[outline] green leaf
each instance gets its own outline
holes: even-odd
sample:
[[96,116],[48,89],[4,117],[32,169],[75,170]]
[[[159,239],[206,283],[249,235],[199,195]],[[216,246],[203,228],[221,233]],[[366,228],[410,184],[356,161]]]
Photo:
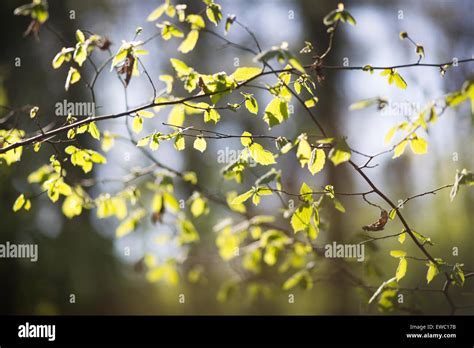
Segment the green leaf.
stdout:
[[237,256],[236,253],[240,244],[240,240],[239,236],[233,233],[230,227],[225,227],[219,234],[216,239],[216,244],[218,247],[220,256],[226,261],[227,261]]
[[395,220],[394,219],[396,215],[397,210],[395,209],[391,209],[389,213],[389,217],[391,220]]
[[393,127],[392,127],[386,135],[384,139],[384,144],[388,144],[391,140],[395,134],[398,129],[399,129],[398,125]]
[[153,112],[145,110],[140,110],[136,112],[137,115],[143,118],[152,118],[156,115]]
[[250,190],[236,197],[232,200],[230,204],[233,205],[238,205],[246,201],[253,195],[254,191],[253,189]]
[[276,163],[274,156],[271,152],[264,149],[260,144],[256,143],[252,143],[249,147],[250,154],[253,159],[258,163],[262,165],[268,165]]
[[304,181],[302,185],[300,188],[300,195],[303,200],[310,203],[311,201],[312,203],[313,199],[312,193],[313,191]]
[[26,200],[25,199],[24,194],[22,194],[18,196],[14,203],[12,208],[14,212],[16,212],[21,209],[24,205]]
[[221,9],[221,5],[213,3],[209,3],[206,10],[206,14],[209,20],[217,26],[220,21],[221,21],[222,17]]
[[72,67],[70,67],[66,80],[65,87],[65,89],[67,92],[70,86],[71,85],[76,83],[80,80],[81,76],[78,70]]
[[33,119],[36,117],[39,110],[39,107],[35,106],[34,107],[30,109],[30,118]]
[[406,239],[406,237],[407,233],[405,232],[404,232],[400,234],[398,240],[401,243],[399,244],[403,244]]
[[61,67],[65,60],[65,56],[66,57],[63,51],[59,51],[61,52],[57,53],[55,57],[53,58],[52,65],[54,69],[57,69]]
[[114,57],[111,64],[111,71],[112,71],[114,67],[126,58],[129,52],[129,46],[124,44],[119,48],[119,49],[115,56]]
[[181,151],[185,149],[185,141],[184,136],[180,133],[175,137],[174,146],[178,151]]
[[85,45],[78,43],[74,52],[73,57],[74,61],[81,67],[86,60],[87,58],[87,53]]
[[143,127],[143,119],[139,116],[138,115],[134,117],[133,122],[132,128],[135,133],[139,133],[142,131]]
[[427,264],[429,268],[428,269],[426,277],[428,285],[430,283],[439,272],[439,270],[436,264],[431,261]]
[[251,95],[246,95],[245,98],[245,106],[249,112],[254,114],[257,115],[258,113],[258,103],[256,99]]
[[345,21],[350,24],[354,26],[356,25],[356,21],[352,15],[348,12],[347,11],[343,11],[342,15],[343,21]]
[[431,242],[431,238],[424,236],[421,234],[413,230],[412,231],[412,232],[415,236],[423,245],[427,243],[427,244],[432,245],[434,244]]
[[400,259],[398,267],[396,273],[396,278],[397,282],[401,280],[406,274],[407,268],[407,261],[404,257],[400,257]]
[[120,238],[128,234],[134,230],[135,230],[140,220],[146,215],[146,211],[143,209],[139,209],[135,211],[132,214],[118,226],[116,230],[116,238]]
[[402,78],[400,74],[396,73],[393,76],[395,83],[400,89],[405,89],[407,88],[407,84],[403,78]]
[[168,123],[175,126],[180,127],[184,124],[185,118],[185,109],[183,105],[177,105],[172,108],[168,117]]
[[205,28],[205,22],[202,16],[195,14],[191,14],[186,17],[186,21],[191,24],[191,28],[194,29],[199,30]]
[[318,98],[316,97],[314,97],[310,99],[305,101],[304,103],[306,107],[310,108],[315,107],[318,102]]
[[303,66],[296,57],[293,56],[290,52],[286,51],[285,54],[287,58],[289,64],[295,69],[304,74],[306,73],[304,68]]
[[[62,211],[65,216],[70,219],[81,214],[83,209],[83,201],[82,197],[74,192],[71,195],[67,196],[63,203],[62,207]],[[81,192],[80,187],[77,187],[76,190]]]
[[392,158],[394,159],[395,158],[399,157],[404,153],[405,149],[408,144],[408,142],[407,140],[403,140],[403,141],[396,145],[394,149],[394,154]]
[[168,3],[164,3],[151,12],[147,18],[147,21],[154,21],[160,18],[168,7]]
[[332,199],[334,207],[334,208],[342,213],[345,213],[346,210],[345,209],[341,202],[335,198]]
[[230,29],[231,26],[234,22],[236,18],[236,16],[234,15],[228,15],[227,20],[226,18],[225,29],[225,34],[227,34]]
[[187,64],[180,60],[175,58],[171,58],[170,61],[172,65],[172,66],[176,72],[178,77],[181,77],[179,78],[189,75],[193,70],[193,69],[187,65]]
[[182,42],[178,48],[178,51],[181,52],[185,54],[193,50],[199,38],[199,31],[197,30],[191,30],[186,37]]
[[211,121],[215,121],[213,122],[216,123],[220,120],[220,115],[214,108],[210,108],[204,112],[204,120],[206,123]]
[[464,272],[461,267],[465,265],[457,263],[456,263],[454,268],[451,274],[457,286],[463,286],[465,282],[465,276]]
[[165,22],[155,25],[159,28],[161,28],[161,35],[164,40],[169,40],[173,37],[181,38],[184,37],[184,33],[179,29],[169,22],[165,20]]
[[401,250],[391,250],[390,253],[391,256],[394,257],[398,258],[403,257],[407,256],[406,255],[406,252]]
[[349,161],[351,157],[351,151],[345,140],[346,139],[342,139],[338,141],[337,141],[336,145],[331,150],[329,154],[329,158],[333,163],[336,166],[342,163]]
[[283,290],[289,290],[293,288],[299,284],[299,283],[304,282],[303,286],[304,286],[305,289],[311,289],[313,285],[313,281],[309,273],[306,269],[299,271],[286,280],[282,286]]
[[88,127],[88,131],[94,139],[100,140],[100,132],[95,122],[91,122]]
[[82,31],[78,29],[75,34],[76,38],[78,42],[83,43],[85,42],[85,36]]
[[313,149],[312,153],[311,154],[311,158],[308,164],[309,171],[310,171],[312,175],[313,175],[319,172],[323,169],[326,160],[326,156],[324,150],[320,149]]
[[195,217],[196,218],[204,214],[208,214],[208,210],[207,203],[199,194],[192,202],[190,209],[191,212],[194,218]]
[[290,222],[295,233],[301,231],[303,231],[307,229],[310,222],[313,210],[312,207],[306,204],[304,204],[299,207],[298,208],[293,214]]
[[427,153],[428,144],[426,140],[417,136],[415,136],[410,142],[410,146],[414,154],[423,154]]
[[399,73],[397,73],[395,69],[386,69],[382,71],[380,75],[389,77],[388,78],[388,83],[391,85],[394,81],[396,85],[396,86],[402,89],[406,89],[407,85],[405,81],[401,76]]
[[65,152],[71,156],[71,162],[74,166],[78,166],[82,167],[83,171],[87,173],[91,171],[94,163],[106,163],[106,158],[97,152],[92,150],[86,149],[80,149],[72,145],[65,148]]
[[265,113],[263,119],[268,124],[270,128],[281,123],[289,117],[288,108],[288,102],[277,97],[276,97],[266,106]]
[[203,152],[206,150],[207,146],[206,140],[202,137],[198,136],[194,141],[193,145],[194,149],[199,150],[197,151]]
[[238,82],[246,81],[258,75],[262,72],[262,68],[254,67],[241,67],[236,70],[231,76],[232,77]]
[[299,161],[302,168],[308,163],[310,162],[312,156],[312,152],[310,144],[308,143],[306,134],[301,134],[298,138],[298,146],[296,154],[296,156]]
[[358,110],[363,109],[379,104],[380,99],[378,98],[369,98],[371,99],[366,99],[358,101],[354,103],[349,106],[349,110],[353,111],[354,110]]
[[[238,196],[236,191],[231,191],[229,192],[228,192],[226,196],[226,200],[227,204],[231,210],[242,213],[244,213],[246,212],[246,208],[244,204],[242,203],[234,203],[234,199]],[[246,201],[250,196],[251,194],[245,199]]]
[[247,147],[251,145],[253,140],[252,139],[252,134],[246,131],[244,131],[241,136],[240,141],[241,139],[241,144],[245,147]]

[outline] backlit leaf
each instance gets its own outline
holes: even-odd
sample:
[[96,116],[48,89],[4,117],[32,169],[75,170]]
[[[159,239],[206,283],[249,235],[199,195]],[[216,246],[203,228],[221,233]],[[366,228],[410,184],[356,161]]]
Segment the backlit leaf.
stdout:
[[396,276],[397,282],[401,280],[406,274],[407,270],[407,260],[403,257],[401,257],[399,263],[396,273]]
[[206,150],[207,146],[206,140],[202,137],[197,137],[194,141],[193,146],[195,149],[201,152],[203,152]]
[[261,68],[255,67],[241,67],[236,70],[231,76],[232,77],[237,81],[240,82],[248,80],[260,74],[262,70]]
[[199,38],[199,31],[197,30],[191,30],[186,37],[182,42],[178,48],[178,52],[179,51],[185,54],[193,50]]

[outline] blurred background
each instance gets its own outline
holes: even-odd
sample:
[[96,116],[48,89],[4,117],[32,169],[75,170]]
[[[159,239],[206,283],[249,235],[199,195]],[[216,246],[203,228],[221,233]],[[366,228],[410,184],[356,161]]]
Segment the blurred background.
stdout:
[[[44,195],[34,202],[31,212],[12,213],[11,207],[18,193],[33,190],[26,182],[27,175],[48,161],[49,152],[25,149],[22,161],[10,166],[0,165],[0,242],[35,243],[39,244],[39,260],[35,264],[25,260],[0,260],[0,314],[379,314],[376,304],[366,304],[371,295],[344,282],[316,282],[311,291],[295,290],[296,302],[290,305],[281,286],[286,277],[274,272],[263,272],[261,279],[269,288],[265,296],[251,296],[244,283],[224,304],[217,299],[218,290],[230,279],[239,280],[240,273],[219,257],[212,227],[229,213],[218,206],[211,205],[211,215],[194,221],[202,239],[188,251],[174,245],[156,246],[155,236],[173,234],[173,226],[165,222],[157,225],[147,224],[118,241],[115,237],[116,220],[98,220],[93,210],[69,221]],[[343,25],[338,30],[333,48],[325,65],[391,65],[416,62],[414,47],[397,35],[406,30],[414,40],[424,46],[427,62],[439,63],[473,56],[474,4],[471,0],[383,1],[355,0],[344,4],[358,22],[356,26]],[[387,85],[385,78],[359,71],[328,71],[323,82],[316,86],[319,102],[314,111],[330,134],[347,136],[350,146],[371,155],[385,149],[384,138],[389,129],[409,116],[399,110],[399,106],[414,105],[420,108],[451,91],[459,90],[464,81],[473,77],[473,63],[453,67],[443,78],[435,67],[399,70],[409,85],[406,91]],[[44,124],[54,120],[54,104],[59,101],[90,101],[88,90],[81,83],[64,92],[66,69],[52,70],[51,61],[64,45],[50,30],[42,28],[38,40],[22,35],[29,22],[28,18],[13,16],[13,10],[25,1],[5,0],[0,3],[2,46],[0,53],[0,104],[18,107],[28,104],[39,106]],[[377,167],[367,172],[394,202],[453,182],[456,169],[474,169],[472,120],[468,103],[464,103],[454,111],[448,110],[424,136],[429,142],[428,155],[414,156],[410,151],[394,161],[387,154],[376,159]],[[322,18],[337,6],[336,2],[303,0],[221,1],[224,16],[232,13],[255,33],[264,50],[287,41],[292,51],[297,53],[309,40],[320,53],[328,44]],[[433,239],[432,254],[450,263],[464,263],[466,269],[474,270],[473,192],[462,188],[454,201],[450,202],[449,189],[409,202],[402,212],[415,230]],[[49,25],[72,45],[76,28],[107,36],[115,53],[123,40],[133,40],[137,26],[144,27],[140,38],[147,38],[158,30],[145,20],[148,14],[159,5],[159,1],[51,0]],[[176,56],[201,73],[234,72],[236,60],[242,66],[254,66],[252,55],[229,45],[203,32],[196,49],[186,55],[175,51],[180,41],[156,39],[147,44],[150,54],[141,59],[160,90],[159,74],[174,74],[168,59]],[[218,173],[224,165],[217,162],[218,151],[223,149],[240,150],[240,140],[208,141],[208,149],[204,154],[191,150],[177,153],[170,144],[164,144],[153,154],[163,162],[180,171],[192,170],[197,173],[200,184],[211,192],[223,195],[232,188],[242,192],[250,187],[254,178],[250,178],[241,186],[229,185]],[[335,168],[331,164],[313,178],[305,171],[298,172],[295,156],[283,156],[277,166],[283,170],[282,185],[288,192],[298,192],[303,179],[317,189],[330,183],[339,191],[356,193],[367,189],[366,184],[346,165]],[[318,243],[352,241],[367,235],[360,227],[378,219],[379,211],[369,206],[359,197],[343,198],[346,214],[330,209],[323,217],[330,227],[319,234]],[[374,287],[392,277],[397,267],[397,260],[387,255],[389,250],[401,248],[396,239],[385,239],[366,249],[367,263],[350,265],[352,272]],[[125,175],[134,167],[152,163],[130,145],[118,142],[108,154],[108,164],[95,167],[92,176],[103,177]],[[172,257],[182,260],[178,286],[148,282],[139,264],[145,252],[163,260]],[[119,112],[125,109],[123,89],[115,75],[106,69],[97,82],[97,114]],[[257,135],[268,133],[268,127],[260,118],[243,111],[223,111],[216,131],[240,135],[245,129]],[[389,313],[445,314],[449,309],[441,293],[407,293],[405,306],[414,311],[394,310]],[[296,103],[290,121],[271,129],[273,134],[293,137],[303,132],[312,133],[316,130]],[[128,104],[133,107],[150,101],[153,95],[144,74],[134,77],[128,88]],[[424,262],[409,262],[408,276],[402,281],[407,287],[426,286]],[[360,99],[386,97],[391,103],[383,113],[373,108],[349,112],[348,106]],[[474,304],[473,281],[467,281],[465,287],[453,289],[453,297],[458,305]],[[255,49],[253,41],[244,30],[234,25],[226,37],[232,41]],[[169,110],[164,110],[150,122],[145,122],[144,135],[156,129],[169,132],[161,123],[166,121]],[[252,213],[271,214],[280,208],[279,201],[265,198],[260,206],[250,208]],[[120,119],[99,124],[100,129],[126,135],[124,121]],[[121,188],[115,184],[105,183],[94,187],[89,193],[95,197],[101,192],[115,192]],[[197,267],[204,270],[204,278],[195,284],[188,281],[188,271]],[[265,91],[254,90],[262,110],[272,97]],[[398,233],[403,226],[396,220],[387,225],[385,234]],[[408,239],[402,248],[412,255],[420,255]],[[186,1],[191,11],[202,8],[200,1]],[[186,199],[192,192],[177,186],[178,195]],[[97,51],[92,57],[102,63],[108,55]],[[321,260],[320,270],[331,270],[330,260]],[[429,287],[440,289],[443,278],[438,276]],[[87,139],[89,148],[100,149],[100,143]],[[472,309],[459,310],[457,314],[474,314]],[[186,295],[186,303],[179,303],[178,294]],[[222,22],[214,31],[224,34]],[[364,158],[353,155],[356,163],[363,163]],[[21,67],[13,65],[17,57],[21,57]],[[261,141],[266,148],[272,149],[273,143]],[[203,125],[194,117],[189,124]],[[459,248],[459,256],[453,256],[453,247]],[[93,71],[85,65],[85,77]],[[75,304],[70,303],[70,294],[75,294]],[[255,168],[256,174],[263,174],[265,169]],[[6,122],[0,128],[12,127]],[[73,10],[76,19],[69,19]]]

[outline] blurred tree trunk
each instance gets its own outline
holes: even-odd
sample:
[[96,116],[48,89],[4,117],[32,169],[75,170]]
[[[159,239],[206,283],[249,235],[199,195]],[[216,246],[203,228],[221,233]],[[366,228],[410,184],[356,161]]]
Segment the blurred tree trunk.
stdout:
[[[322,123],[329,136],[339,136],[344,133],[340,125],[344,123],[340,111],[340,105],[338,96],[340,83],[337,79],[338,75],[333,74],[325,79],[317,88],[317,92],[320,102],[314,110],[315,115]],[[323,17],[336,7],[336,3],[319,1],[316,6],[315,1],[306,0],[297,2],[301,7],[301,13],[303,17],[303,28],[309,28],[303,34],[302,39],[311,42],[315,48],[315,54],[320,54],[325,51],[329,43],[326,28],[322,21]],[[350,307],[348,301],[348,288],[342,282],[332,287],[324,313],[331,314],[347,314]],[[347,226],[341,212],[329,207],[330,215],[326,243],[332,243],[332,241],[340,242],[347,240],[352,230]],[[336,191],[344,190],[348,192],[352,191],[351,178],[343,163],[336,168],[329,161],[326,166],[327,176],[327,183],[333,185]],[[324,60],[324,64],[342,65],[342,58],[338,53],[338,49],[343,43],[343,34],[340,29],[335,35],[334,43],[330,52]],[[335,268],[329,267],[327,271],[331,272]],[[319,133],[315,127],[311,131]],[[307,123],[307,119],[299,121]],[[301,118],[309,116],[302,114]]]

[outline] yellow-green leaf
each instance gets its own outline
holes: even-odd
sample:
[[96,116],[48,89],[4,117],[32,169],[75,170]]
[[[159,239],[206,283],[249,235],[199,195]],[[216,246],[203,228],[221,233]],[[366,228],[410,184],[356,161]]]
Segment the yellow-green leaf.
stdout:
[[241,138],[241,142],[244,147],[248,147],[252,142],[252,134],[246,131],[245,130],[242,134]]
[[152,118],[156,115],[153,112],[145,110],[138,110],[136,114],[141,117],[144,118]]
[[400,74],[396,73],[393,75],[393,79],[395,82],[396,86],[402,89],[406,89],[407,88],[407,84],[403,78],[402,78]]
[[406,252],[402,250],[391,250],[390,253],[391,256],[394,257],[398,258],[400,257],[404,257],[406,256]]
[[311,147],[306,138],[305,134],[301,135],[300,135],[297,149],[296,156],[299,161],[302,168],[309,162],[312,156],[312,152]]
[[108,131],[104,131],[101,147],[103,151],[107,152],[113,147],[115,140],[115,136],[113,135]]
[[258,163],[262,165],[268,165],[276,163],[274,156],[271,152],[264,149],[260,144],[256,143],[252,143],[249,147],[250,154],[253,159]]
[[265,113],[263,119],[268,124],[270,128],[281,123],[289,117],[288,106],[288,102],[277,97],[276,97],[266,106]]
[[257,67],[241,67],[236,70],[231,76],[232,77],[237,81],[240,82],[248,80],[258,75],[262,72],[262,69]]
[[100,132],[95,122],[91,122],[88,127],[88,131],[94,139],[100,140]]
[[138,115],[134,117],[133,122],[132,128],[135,133],[138,133],[142,131],[143,127],[143,119],[139,116]]
[[24,194],[20,194],[22,195],[18,196],[13,205],[13,211],[16,212],[22,208],[25,203],[25,199]]
[[398,129],[398,126],[393,126],[386,135],[384,139],[384,144],[388,144],[391,140],[395,134]]
[[199,150],[197,151],[203,152],[206,150],[207,146],[206,140],[202,137],[199,137],[199,135],[194,141],[193,145],[194,149]]
[[258,114],[258,103],[256,99],[252,96],[251,95],[247,97],[246,96],[245,105],[245,106],[249,112],[254,114]]
[[399,263],[396,273],[396,276],[397,282],[401,280],[406,274],[407,270],[407,260],[403,257],[401,257]]
[[181,151],[185,149],[185,141],[184,137],[181,133],[177,135],[174,142],[174,147],[179,151]]
[[30,118],[33,119],[35,118],[39,110],[39,107],[36,106],[30,109]]
[[349,147],[344,139],[340,139],[336,144],[335,147],[332,148],[329,154],[329,157],[335,166],[350,160],[351,156],[351,151]]
[[308,164],[309,171],[310,171],[312,175],[313,175],[319,172],[323,169],[325,163],[326,157],[324,150],[320,149],[313,149],[311,156],[311,158]]
[[426,140],[422,138],[418,137],[414,137],[416,138],[411,139],[410,144],[411,150],[412,148],[413,153],[418,154],[423,154],[427,153],[428,144]]
[[292,226],[295,233],[299,231],[302,231],[306,229],[310,223],[311,217],[313,211],[311,207],[312,206],[310,206],[306,204],[302,204],[293,214],[291,220],[291,226]]
[[163,14],[167,8],[168,4],[166,3],[164,3],[151,12],[147,18],[147,21],[154,21],[160,18]]
[[394,150],[394,154],[392,158],[396,158],[401,156],[404,152],[407,145],[408,145],[408,141],[407,140],[403,140],[403,141],[399,143],[399,144],[395,146]]
[[196,218],[202,215],[202,214],[206,214],[208,211],[206,202],[202,197],[198,196],[193,201],[191,205],[190,210],[194,218],[195,217]]
[[306,107],[310,108],[314,107],[318,103],[318,99],[317,97],[313,97],[313,98],[306,100],[304,103]]
[[406,232],[404,232],[400,234],[398,238],[398,240],[402,245],[406,239]]
[[232,205],[237,205],[241,204],[249,199],[252,195],[254,191],[252,189],[234,198],[230,203]]
[[170,113],[168,117],[168,123],[172,125],[177,126],[179,127],[183,125],[185,120],[185,110],[183,105],[177,105],[172,108]]
[[65,89],[67,92],[70,86],[71,85],[76,83],[80,80],[81,76],[78,70],[72,67],[70,67],[66,80],[65,87]]
[[429,266],[426,277],[427,279],[427,283],[430,283],[433,279],[439,272],[439,270],[436,264],[431,261],[430,261],[428,265]]
[[186,37],[182,42],[178,48],[178,52],[179,51],[185,54],[193,50],[198,40],[199,36],[199,31],[197,30],[191,30]]

